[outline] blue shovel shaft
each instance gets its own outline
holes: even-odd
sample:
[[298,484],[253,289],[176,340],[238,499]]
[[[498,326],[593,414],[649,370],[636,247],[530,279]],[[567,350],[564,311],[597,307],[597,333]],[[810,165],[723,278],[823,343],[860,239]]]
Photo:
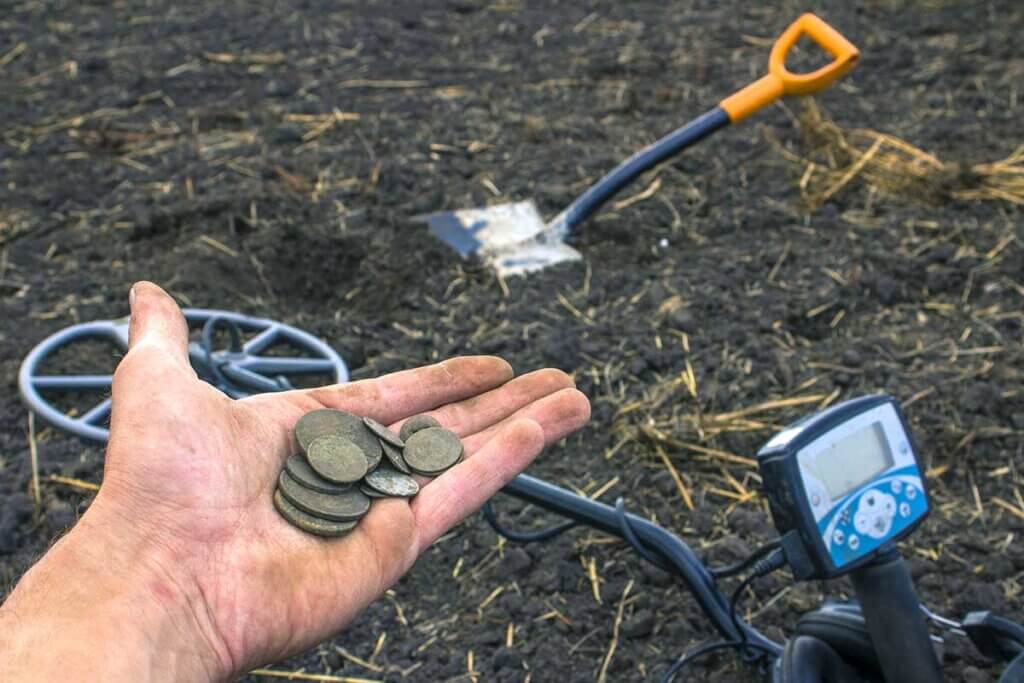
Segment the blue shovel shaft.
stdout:
[[564,221],[557,229],[564,237],[573,232],[574,228],[589,218],[612,197],[643,173],[731,123],[727,112],[719,106],[707,112],[634,154],[604,176],[568,206],[556,221]]

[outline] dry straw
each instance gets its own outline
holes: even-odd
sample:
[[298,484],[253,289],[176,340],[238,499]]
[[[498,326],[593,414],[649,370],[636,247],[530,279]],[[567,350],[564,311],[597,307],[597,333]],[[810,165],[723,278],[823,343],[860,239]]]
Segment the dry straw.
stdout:
[[806,98],[797,121],[806,143],[806,155],[794,153],[771,135],[769,139],[785,158],[804,168],[799,183],[802,196],[809,206],[817,207],[848,186],[858,183],[885,194],[912,198],[931,203],[940,203],[951,200],[970,201],[1001,200],[1024,206],[1024,145],[1019,146],[1011,155],[999,161],[971,165],[944,161],[899,138],[870,129],[844,129],[829,118],[811,98]]

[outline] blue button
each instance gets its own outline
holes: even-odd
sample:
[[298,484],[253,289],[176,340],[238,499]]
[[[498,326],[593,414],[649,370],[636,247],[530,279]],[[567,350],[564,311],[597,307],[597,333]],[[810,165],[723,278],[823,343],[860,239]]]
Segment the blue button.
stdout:
[[841,528],[834,531],[833,538],[834,542],[838,545],[842,545],[845,539],[845,535]]
[[856,534],[851,534],[848,540],[848,545],[850,549],[856,551],[859,547],[859,538]]
[[892,480],[890,487],[893,493],[899,494],[902,489],[902,482],[899,480]]
[[917,494],[917,490],[915,486],[908,485],[905,492],[906,498],[909,500],[914,500]]

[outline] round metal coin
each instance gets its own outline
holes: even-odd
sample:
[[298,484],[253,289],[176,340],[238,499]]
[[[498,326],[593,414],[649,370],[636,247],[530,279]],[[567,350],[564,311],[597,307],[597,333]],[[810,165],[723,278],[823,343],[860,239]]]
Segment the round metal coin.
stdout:
[[360,490],[367,496],[371,498],[383,498],[387,497],[386,494],[382,493],[363,483],[359,485]]
[[416,495],[419,491],[419,484],[410,476],[385,465],[370,473],[364,478],[364,484],[390,497],[410,497]]
[[279,477],[278,485],[281,492],[287,500],[300,509],[312,515],[331,521],[356,521],[368,512],[371,500],[355,487],[338,494],[325,494],[309,490],[298,484],[285,469]]
[[320,409],[308,413],[298,420],[294,430],[296,438],[303,451],[307,450],[310,443],[320,436],[335,433],[341,433],[345,427],[354,421],[361,422],[358,418],[342,411],[330,409]]
[[404,448],[404,441],[393,431],[381,423],[369,417],[363,417],[364,424],[383,442],[390,444],[398,448]]
[[403,454],[405,461],[412,470],[420,474],[432,476],[439,474],[459,462],[463,454],[463,445],[455,433],[445,429],[436,427],[431,427],[416,432],[406,440],[406,447]]
[[351,488],[352,484],[340,484],[334,483],[322,477],[314,471],[304,456],[296,454],[291,456],[286,460],[285,468],[296,481],[307,488],[323,493],[341,493]]
[[346,437],[362,449],[371,468],[379,461],[382,455],[380,443],[377,438],[364,424],[362,418],[343,411],[330,409],[321,409],[306,414],[298,422],[295,429],[296,438],[304,451],[308,449],[310,443],[318,437],[328,434],[334,434]]
[[[383,452],[382,449],[376,451],[374,455],[364,454],[367,461],[367,472],[372,471],[380,465],[383,457]],[[383,447],[383,442],[379,442],[379,446]]]
[[280,490],[276,490],[273,498],[274,506],[282,517],[294,526],[309,533],[326,537],[337,537],[345,535],[357,526],[358,520],[342,522],[324,520],[309,514],[298,508],[286,499]]
[[399,435],[401,440],[405,441],[416,432],[425,429],[433,427],[441,427],[441,424],[433,417],[426,415],[416,415],[406,420],[400,429]]
[[312,469],[323,478],[335,483],[353,483],[359,481],[366,473],[368,469],[367,459],[360,447],[345,437],[333,434],[317,437],[309,446],[307,450],[307,459]]
[[405,462],[402,454],[402,450],[396,448],[387,442],[382,442],[383,452],[392,466],[399,471],[409,475],[411,471]]

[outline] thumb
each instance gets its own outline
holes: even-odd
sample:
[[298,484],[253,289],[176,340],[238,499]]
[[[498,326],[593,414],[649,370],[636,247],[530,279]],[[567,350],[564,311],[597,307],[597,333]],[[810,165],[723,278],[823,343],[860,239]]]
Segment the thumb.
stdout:
[[129,293],[130,313],[128,351],[118,365],[114,374],[112,392],[115,407],[111,421],[115,423],[118,413],[126,410],[123,406],[130,402],[130,395],[151,396],[167,388],[177,378],[195,379],[195,373],[188,358],[188,328],[183,315],[174,300],[159,287],[149,282],[137,282]]
[[168,360],[177,360],[188,364],[188,327],[181,310],[171,297],[160,287],[150,282],[140,281],[133,286],[129,294],[129,301],[131,312],[129,331],[129,353],[133,352],[138,356],[144,347],[147,352],[155,352],[165,355]]
[[195,374],[188,359],[188,328],[183,315],[174,300],[159,287],[149,282],[137,282],[129,293],[131,316],[129,327],[129,348],[115,370],[112,387],[111,446],[123,439],[123,434],[133,434],[136,441],[147,433],[147,426],[155,416],[159,417],[162,406],[167,402],[180,402],[182,389],[195,381]]

